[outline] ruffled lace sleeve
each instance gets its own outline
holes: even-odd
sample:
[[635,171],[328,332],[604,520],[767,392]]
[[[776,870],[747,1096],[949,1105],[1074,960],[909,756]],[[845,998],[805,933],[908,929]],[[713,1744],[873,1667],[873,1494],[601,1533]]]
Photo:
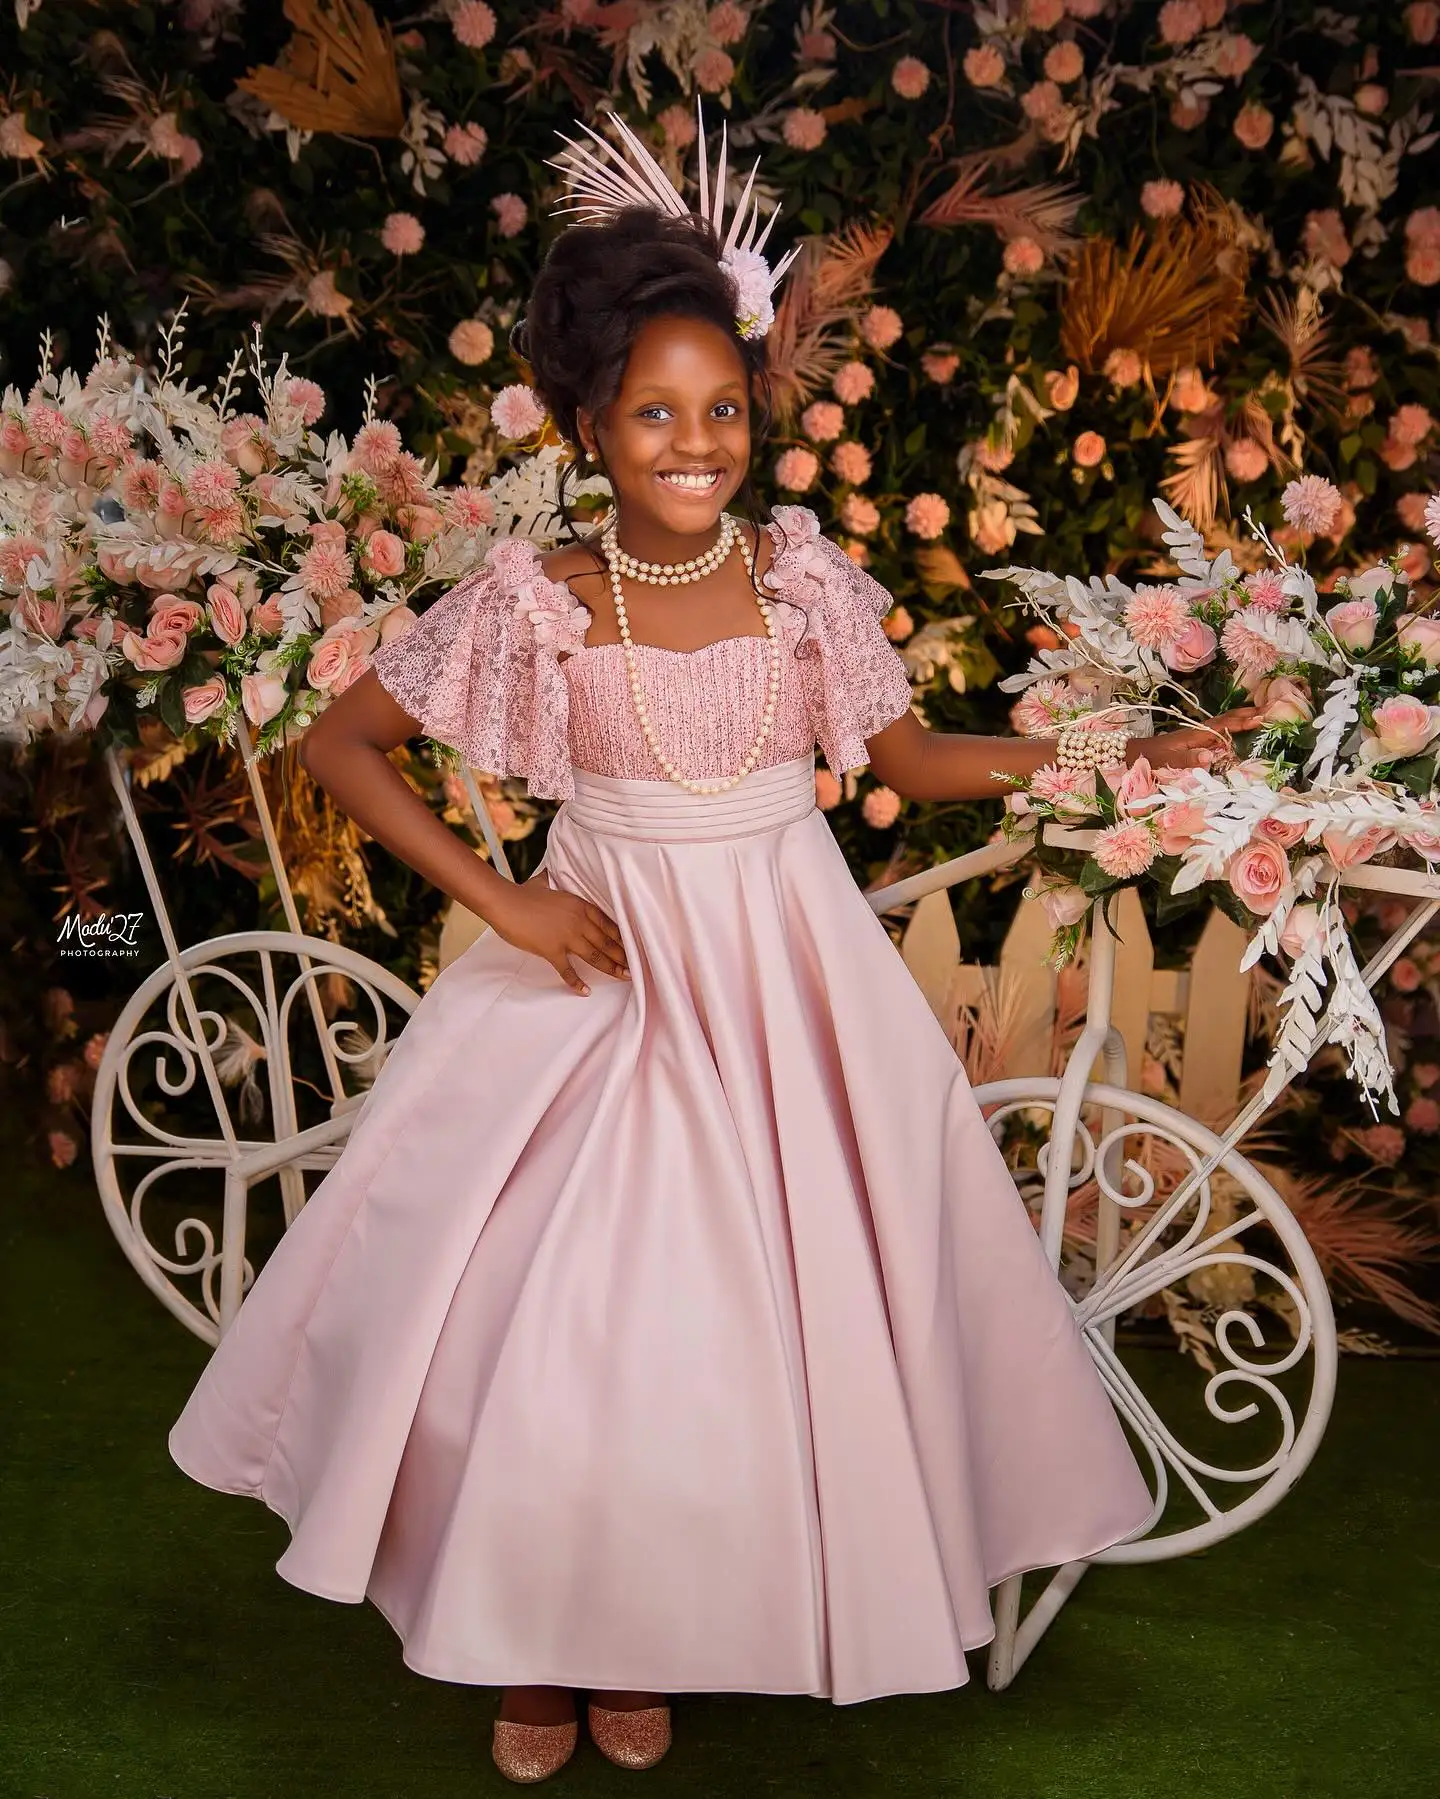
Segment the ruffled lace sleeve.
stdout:
[[482,565],[430,606],[408,633],[380,644],[371,663],[383,687],[420,725],[426,735],[456,750],[470,767],[495,775],[523,777],[533,797],[565,800],[574,793],[568,738],[568,687],[558,655],[581,648],[591,617],[565,586],[546,577],[534,545],[523,539],[505,539],[493,546]]
[[868,763],[866,739],[901,717],[911,704],[912,692],[904,661],[884,633],[880,623],[894,601],[889,592],[822,535],[815,515],[808,508],[783,506],[774,509],[776,553],[765,582],[777,599],[802,610],[806,620],[796,645],[817,739],[831,772],[838,775]]

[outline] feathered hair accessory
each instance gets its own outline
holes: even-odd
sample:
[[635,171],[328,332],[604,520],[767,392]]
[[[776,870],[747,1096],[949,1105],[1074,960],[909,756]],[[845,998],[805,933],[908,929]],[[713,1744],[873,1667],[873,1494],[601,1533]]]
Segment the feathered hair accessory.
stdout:
[[[576,122],[592,143],[579,142],[559,133],[570,149],[549,161],[566,179],[565,201],[555,212],[573,214],[578,224],[602,224],[627,207],[647,207],[681,219],[696,215],[645,144],[615,112],[607,116],[623,142],[629,160],[581,120]],[[775,320],[773,293],[799,250],[791,249],[771,267],[762,252],[779,213],[778,207],[760,230],[760,210],[752,193],[760,159],[754,163],[726,230],[724,220],[729,132],[724,128],[712,185],[707,164],[703,111],[697,99],[699,214],[711,227],[721,246],[720,265],[736,291],[736,332],[745,339],[764,337]]]

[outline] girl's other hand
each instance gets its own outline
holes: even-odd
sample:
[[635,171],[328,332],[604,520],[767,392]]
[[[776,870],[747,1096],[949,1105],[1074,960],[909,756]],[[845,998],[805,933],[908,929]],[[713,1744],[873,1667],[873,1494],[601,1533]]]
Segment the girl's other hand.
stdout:
[[1261,722],[1261,708],[1251,705],[1234,708],[1214,717],[1202,726],[1188,727],[1159,735],[1152,740],[1146,752],[1152,765],[1174,767],[1205,767],[1229,760],[1235,752],[1230,733],[1256,728]]
[[614,921],[599,907],[574,894],[550,887],[548,871],[540,870],[540,879],[518,884],[490,914],[489,924],[507,943],[547,960],[573,990],[586,995],[590,990],[570,964],[571,956],[617,978],[629,979],[623,943]]

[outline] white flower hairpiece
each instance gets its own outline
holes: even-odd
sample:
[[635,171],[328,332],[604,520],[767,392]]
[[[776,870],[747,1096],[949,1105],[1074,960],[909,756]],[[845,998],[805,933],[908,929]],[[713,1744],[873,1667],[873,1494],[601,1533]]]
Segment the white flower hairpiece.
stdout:
[[[566,178],[565,202],[555,212],[575,214],[578,224],[605,223],[622,209],[641,205],[681,219],[696,215],[644,143],[617,114],[610,112],[609,117],[629,154],[630,161],[583,121],[576,121],[595,147],[560,134],[570,149],[550,161]],[[751,169],[726,231],[724,224],[729,131],[723,125],[721,146],[712,186],[707,165],[703,111],[697,99],[700,215],[712,228],[722,247],[720,265],[736,290],[736,331],[744,338],[764,337],[775,320],[773,293],[799,250],[791,249],[771,267],[762,252],[780,210],[774,210],[761,231],[759,207],[752,193],[760,159]]]

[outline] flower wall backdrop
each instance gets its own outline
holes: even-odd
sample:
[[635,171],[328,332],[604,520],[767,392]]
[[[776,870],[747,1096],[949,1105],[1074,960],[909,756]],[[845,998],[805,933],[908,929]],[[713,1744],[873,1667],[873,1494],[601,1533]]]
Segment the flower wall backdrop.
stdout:
[[[763,152],[765,194],[784,205],[774,242],[806,241],[772,336],[778,423],[762,462],[771,500],[803,500],[898,597],[887,627],[907,661],[922,714],[940,728],[1005,730],[1013,700],[995,682],[1059,640],[979,572],[1003,563],[1143,578],[1163,565],[1155,492],[1251,573],[1265,556],[1239,519],[1248,506],[1283,550],[1298,547],[1279,496],[1302,475],[1333,481],[1343,503],[1306,547],[1317,588],[1396,553],[1422,608],[1435,593],[1423,508],[1440,479],[1440,206],[1436,202],[1440,5],[996,0],[964,8],[921,0],[561,0],[554,6],[494,0],[7,0],[0,41],[0,384],[14,387],[0,439],[0,480],[38,443],[26,414],[45,330],[55,367],[85,374],[102,313],[117,344],[152,362],[179,304],[188,301],[181,376],[213,389],[258,319],[270,354],[329,398],[322,429],[354,437],[370,407],[447,490],[484,486],[535,424],[507,338],[549,236],[557,127],[615,105],[671,165],[691,166],[696,92],[729,118],[738,162]],[[42,951],[54,908],[116,905],[129,877],[88,743],[52,735],[4,769],[7,845],[24,855],[25,888],[6,891],[6,916]],[[255,920],[258,861],[231,751],[139,719],[146,800],[196,876],[181,901],[194,935]],[[434,900],[361,846],[304,783],[285,776],[286,828],[313,923],[425,975],[411,948]],[[859,876],[895,875],[983,841],[997,826],[996,808],[905,804],[870,778],[822,777],[819,796]],[[1434,992],[1440,968],[1407,957],[1381,1001],[1401,1058],[1402,1140],[1438,1141]],[[1323,1148],[1366,1180],[1399,1161],[1339,1099]],[[980,887],[956,896],[968,954],[984,956],[1005,929],[1012,902]],[[522,871],[537,854],[546,812],[509,787],[490,792]],[[413,779],[459,826],[461,794],[424,754],[405,759]],[[10,1002],[11,1055],[41,1011]],[[8,616],[20,605],[24,569],[0,569]],[[1161,943],[1179,961],[1190,939],[1171,928]],[[238,433],[224,454],[250,477]]]

